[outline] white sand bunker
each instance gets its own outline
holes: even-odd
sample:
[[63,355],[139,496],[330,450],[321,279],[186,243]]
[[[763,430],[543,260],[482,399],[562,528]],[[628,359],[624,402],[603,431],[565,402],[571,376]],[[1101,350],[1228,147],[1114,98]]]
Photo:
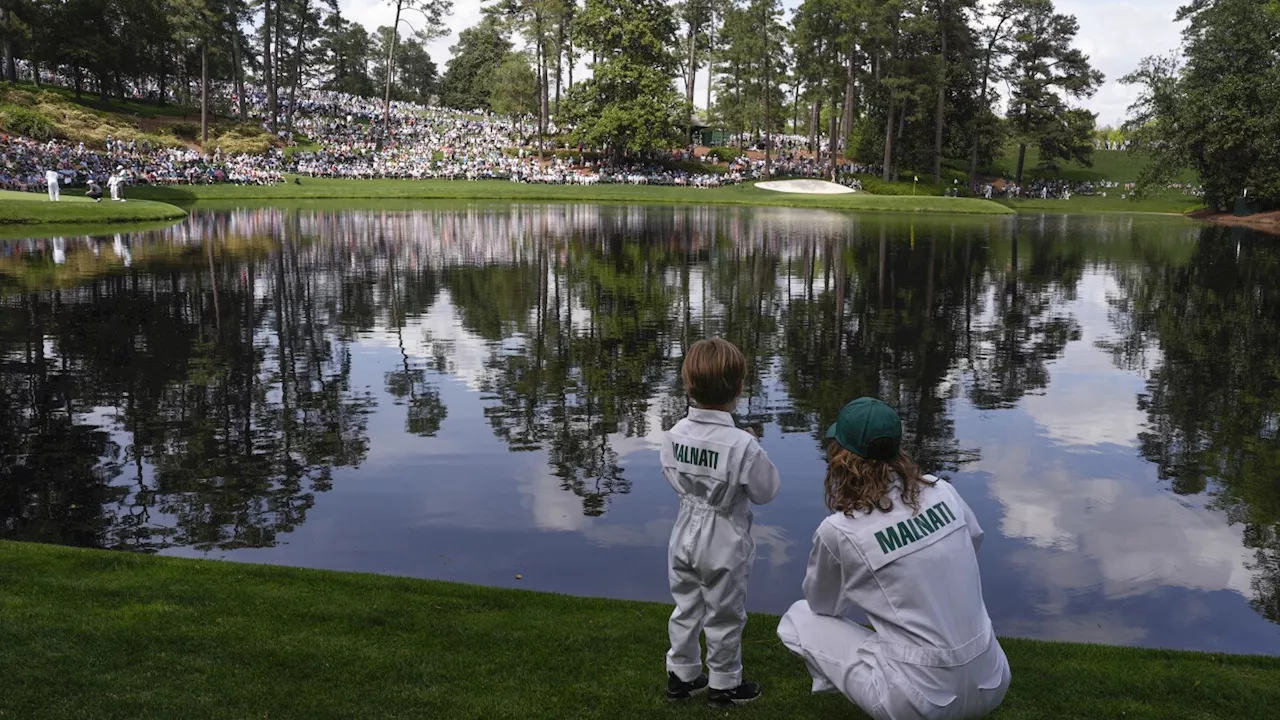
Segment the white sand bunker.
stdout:
[[770,181],[757,183],[756,187],[767,190],[788,193],[813,194],[846,194],[856,192],[851,188],[829,181],[810,179],[799,179],[801,180]]

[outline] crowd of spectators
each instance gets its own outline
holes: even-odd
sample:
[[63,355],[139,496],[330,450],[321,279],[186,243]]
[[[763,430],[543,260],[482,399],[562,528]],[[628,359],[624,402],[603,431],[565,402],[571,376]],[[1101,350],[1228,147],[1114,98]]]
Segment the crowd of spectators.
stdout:
[[[293,101],[280,97],[279,147],[262,154],[204,153],[192,147],[154,147],[142,141],[107,139],[105,149],[60,141],[39,142],[21,137],[0,135],[0,189],[40,191],[46,188],[45,172],[55,170],[63,187],[79,187],[117,174],[125,184],[166,185],[229,183],[245,185],[269,185],[283,182],[286,174],[318,178],[497,179],[523,183],[588,185],[603,184],[661,185],[698,188],[730,185],[765,177],[764,138],[751,134],[731,139],[743,152],[725,168],[712,153],[679,151],[646,160],[619,164],[580,149],[555,148],[550,140],[539,160],[534,120],[392,102],[388,118],[380,100],[327,91],[302,90]],[[799,135],[773,136],[771,170],[775,177],[832,178],[831,164],[821,137],[817,152],[810,149],[812,138]],[[1030,181],[1021,186],[1005,180],[979,186],[978,193],[987,197],[1069,198],[1073,195],[1132,194],[1133,183]],[[835,167],[836,180],[860,190],[857,174],[879,174],[879,167],[843,161]],[[252,118],[267,128],[267,96],[261,89],[248,88],[244,100]],[[1198,188],[1178,186],[1186,194],[1198,194]],[[547,136],[557,138],[560,129],[551,125]],[[241,98],[230,95],[234,107]]]
[[0,189],[23,191],[44,191],[47,186],[45,174],[49,169],[57,173],[61,185],[65,187],[87,186],[92,181],[105,184],[111,174],[119,175],[125,184],[168,185],[226,183],[266,185],[282,182],[283,153],[277,150],[265,155],[228,155],[218,152],[208,155],[186,148],[158,148],[134,141],[125,142],[109,139],[105,150],[87,148],[84,144],[55,141],[36,141],[17,136],[0,135]]

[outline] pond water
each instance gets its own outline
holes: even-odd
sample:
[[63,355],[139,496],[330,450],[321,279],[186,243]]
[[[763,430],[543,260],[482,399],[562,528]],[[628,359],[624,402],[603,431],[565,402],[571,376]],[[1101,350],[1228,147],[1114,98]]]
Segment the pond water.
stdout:
[[1239,652],[1280,653],[1280,242],[1260,235],[1151,217],[904,218],[765,209],[454,204],[413,210],[243,209],[199,212],[175,228],[123,235],[0,240],[0,538],[404,575],[634,599],[666,601],[665,544],[678,504],[658,470],[657,442],[686,409],[678,376],[682,349],[697,338],[720,334],[742,347],[750,365],[739,421],[756,426],[785,483],[776,501],[757,511],[758,558],[749,594],[751,610],[778,612],[798,597],[812,532],[823,516],[820,435],[845,401],[869,393],[901,408],[910,452],[926,470],[947,474],[971,503],[988,534],[981,557],[986,598],[998,631],[1006,635]]

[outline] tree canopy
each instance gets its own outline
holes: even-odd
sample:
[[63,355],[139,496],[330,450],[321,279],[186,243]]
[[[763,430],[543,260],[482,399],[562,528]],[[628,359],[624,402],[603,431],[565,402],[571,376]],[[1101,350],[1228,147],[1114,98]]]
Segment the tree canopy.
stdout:
[[441,81],[440,103],[445,106],[463,110],[491,109],[490,95],[496,73],[506,60],[512,49],[512,45],[498,19],[491,15],[483,18],[478,25],[460,31],[457,43],[450,48],[451,57]]
[[[213,112],[247,115],[242,98],[252,92],[266,94],[264,124],[273,130],[292,128],[296,93],[313,87],[382,100],[407,100],[468,111],[535,114],[538,137],[626,156],[689,145],[699,88],[705,89],[704,120],[773,155],[799,150],[791,140],[781,149],[773,138],[790,127],[833,173],[839,157],[880,165],[886,180],[903,170],[931,170],[940,181],[945,158],[970,158],[971,175],[992,160],[1007,136],[1037,148],[1044,168],[1069,160],[1087,163],[1094,146],[1094,117],[1077,103],[1092,94],[1103,79],[1075,44],[1076,20],[1056,11],[1051,0],[804,0],[794,7],[767,0],[482,0],[480,21],[460,32],[447,57],[431,57],[427,45],[445,34],[449,0],[387,0],[389,24],[375,29],[351,21],[332,0],[0,0],[0,36],[4,50],[3,70],[11,81],[52,73],[79,93],[208,104]],[[1239,42],[1241,51],[1213,66],[1208,56],[1188,66],[1187,82],[1229,66],[1270,77],[1259,52],[1276,17],[1262,6],[1240,0],[1238,32],[1217,29],[1237,0],[1206,0],[1184,10],[1193,21],[1189,43]],[[1265,137],[1270,115],[1260,112],[1237,125],[1241,139]],[[1264,188],[1269,179],[1245,174],[1236,182]],[[1273,97],[1264,94],[1249,101],[1259,108]],[[1239,142],[1230,153],[1249,153]]]
[[579,47],[593,53],[592,77],[571,88],[564,110],[566,119],[576,127],[572,135],[579,143],[608,148],[618,157],[626,153],[643,153],[672,147],[679,141],[675,132],[683,105],[674,85],[677,63],[673,49],[677,26],[673,9],[660,0],[587,0],[582,13],[578,16],[577,39]]
[[1122,81],[1140,86],[1140,99],[1131,109],[1128,132],[1137,145],[1153,158],[1140,179],[1141,192],[1165,184],[1186,166],[1196,170],[1203,184],[1207,206],[1226,210],[1236,198],[1247,195],[1267,205],[1280,207],[1280,79],[1280,2],[1262,3],[1251,0],[1198,0],[1180,10],[1177,18],[1188,21],[1182,50],[1187,62],[1183,65],[1174,57],[1149,57]]

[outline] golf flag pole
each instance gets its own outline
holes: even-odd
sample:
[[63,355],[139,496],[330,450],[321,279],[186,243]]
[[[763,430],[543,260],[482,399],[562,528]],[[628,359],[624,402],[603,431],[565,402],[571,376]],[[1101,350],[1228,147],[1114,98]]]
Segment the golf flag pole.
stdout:
[[913,197],[916,193],[916,186],[918,182],[918,175],[914,175],[913,178]]

